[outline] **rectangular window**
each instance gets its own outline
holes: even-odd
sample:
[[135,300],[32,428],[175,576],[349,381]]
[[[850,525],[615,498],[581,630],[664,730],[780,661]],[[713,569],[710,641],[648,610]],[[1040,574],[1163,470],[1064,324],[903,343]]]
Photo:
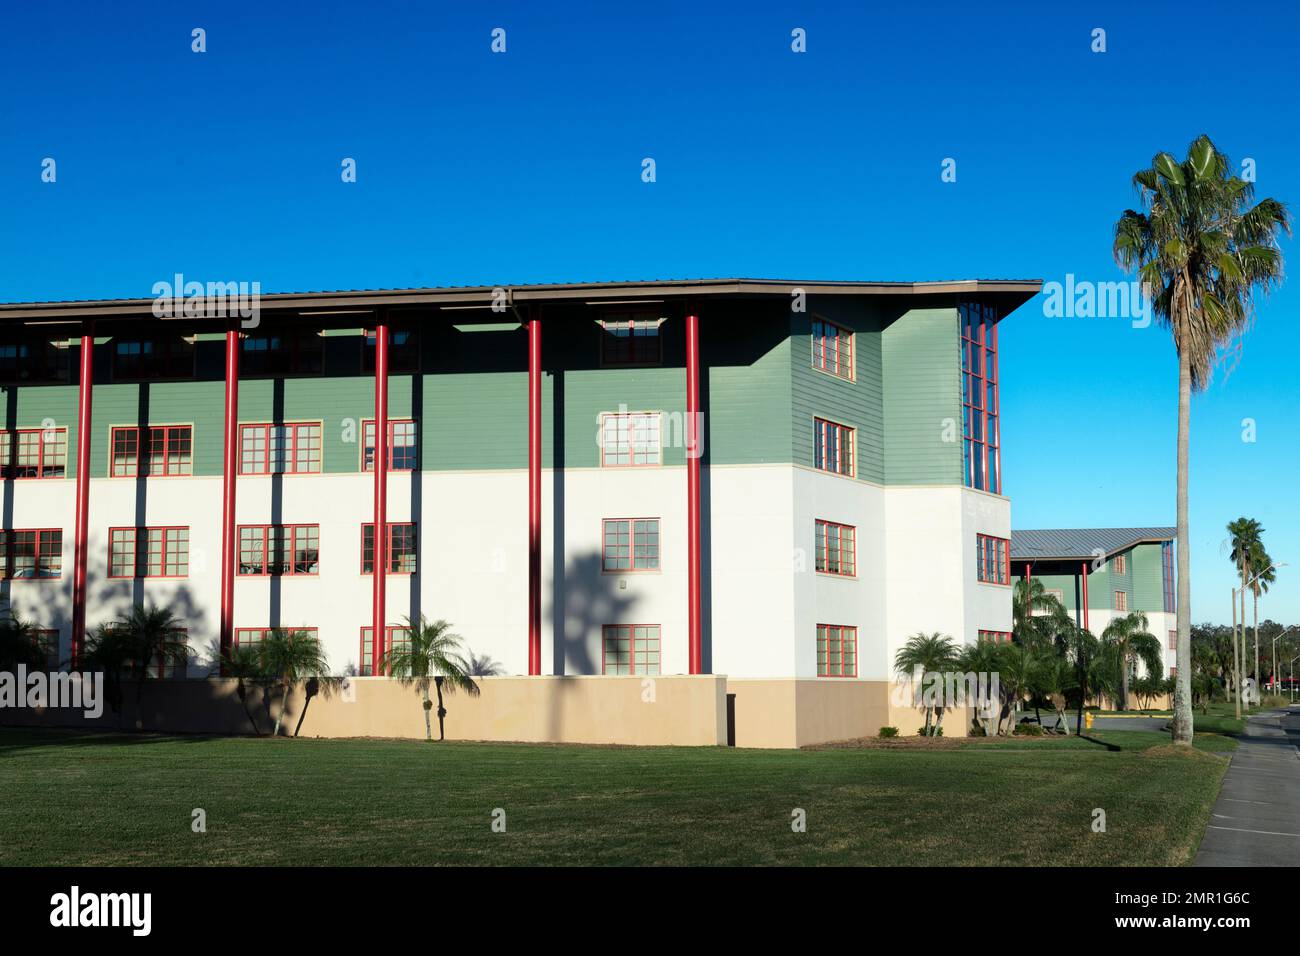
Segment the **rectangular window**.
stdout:
[[1168,630],[1168,650],[1177,650],[1177,630]]
[[815,419],[814,464],[817,469],[823,470],[850,477],[854,476],[854,429],[823,419]]
[[603,520],[602,568],[607,572],[640,571],[656,571],[660,569],[660,541],[659,518],[630,518],[626,519],[607,519]]
[[67,429],[51,427],[44,429],[20,429],[12,432],[0,431],[0,474],[6,479],[26,479],[61,478],[66,476],[67,444]]
[[194,376],[194,354],[193,343],[180,336],[161,336],[151,338],[115,339],[112,352],[114,380],[140,380],[190,378]]
[[1115,610],[1122,611],[1128,611],[1127,591],[1117,590],[1114,593],[1114,602],[1113,606]]
[[853,336],[851,332],[839,326],[821,319],[813,319],[812,324],[812,364],[814,368],[851,381],[854,377],[853,352]]
[[817,519],[815,523],[816,547],[815,567],[817,571],[837,575],[856,576],[855,547],[856,532],[855,527]]
[[44,656],[46,668],[51,671],[59,670],[60,664],[60,632],[55,629],[38,629],[32,633],[33,642],[38,650]]
[[1112,569],[1114,574],[1123,575],[1126,573],[1126,556],[1121,554],[1115,556],[1112,560]]
[[604,625],[603,630],[602,673],[608,675],[660,675],[660,625]]
[[[387,626],[385,630],[385,638],[380,650],[381,660],[392,650],[402,651],[410,648],[410,629],[403,626]],[[373,676],[373,639],[374,627],[361,628],[361,639],[359,676]]]
[[323,340],[316,330],[289,330],[287,331],[246,334],[241,337],[240,373],[247,377],[320,374],[323,369]]
[[1008,539],[981,534],[977,534],[977,556],[978,582],[1005,585],[1010,584],[1009,559],[1009,543]]
[[0,565],[0,579],[23,580],[60,578],[62,565],[62,529],[17,529],[0,531],[0,553],[3,559]]
[[[389,373],[410,373],[420,371],[420,341],[417,328],[395,328],[390,326],[389,331]],[[376,333],[372,328],[364,331],[364,342],[362,350],[362,372],[375,372],[375,351]]]
[[1172,679],[1176,678],[1177,670],[1176,666],[1171,666],[1169,669],[1169,678]]
[[644,365],[659,364],[662,360],[661,333],[661,317],[648,313],[611,313],[601,321],[601,360],[603,365]]
[[69,350],[57,343],[42,339],[26,339],[19,341],[11,340],[0,344],[0,384],[11,385],[62,382],[70,381]]
[[857,677],[856,656],[857,628],[839,625],[817,624],[817,675],[823,677]]
[[979,642],[992,643],[1010,643],[1013,638],[1011,632],[1007,632],[981,629],[978,633]]
[[606,413],[601,416],[601,429],[602,467],[631,467],[654,466],[661,464],[661,414],[657,412],[624,414]]
[[146,528],[120,528],[110,529],[109,577],[114,578],[143,577],[187,577],[189,568],[189,527],[150,527]]
[[1173,556],[1173,543],[1167,541],[1162,543],[1162,564],[1164,595],[1164,612],[1169,613],[1175,613],[1175,598]]
[[285,423],[281,424],[249,424],[240,426],[240,474],[320,473],[322,460],[321,423]]
[[273,525],[239,526],[238,531],[239,548],[238,575],[316,575],[319,569],[319,525],[313,524],[296,525]]
[[192,474],[192,425],[164,425],[145,428],[143,463],[141,452],[141,429],[137,427],[119,427],[112,430],[111,445],[112,451],[110,476],[115,477],[140,477],[187,476]]
[[[414,471],[417,467],[417,455],[418,447],[416,422],[408,419],[389,419],[388,424],[388,470],[393,471]],[[363,471],[370,472],[374,471],[375,423],[372,419],[363,423]]]
[[[386,526],[388,531],[387,574],[410,574],[416,572],[416,526],[412,523],[388,523]],[[374,525],[370,523],[362,525],[362,574],[372,574],[374,566]]]
[[[268,627],[264,628],[239,628],[234,630],[234,643],[239,646],[255,646],[261,644],[276,628]],[[299,627],[283,628],[278,629],[288,632],[301,632],[315,636],[319,633],[317,627]]]
[[997,324],[999,315],[994,305],[977,302],[964,302],[959,306],[961,345],[961,381],[963,412],[963,479],[966,486],[999,494],[1001,490],[997,342]]

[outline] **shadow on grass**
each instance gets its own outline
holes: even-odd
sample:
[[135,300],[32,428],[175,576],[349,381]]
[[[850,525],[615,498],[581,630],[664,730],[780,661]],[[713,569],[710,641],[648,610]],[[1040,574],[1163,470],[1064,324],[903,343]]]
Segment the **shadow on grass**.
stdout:
[[51,746],[72,747],[114,745],[119,746],[165,743],[203,743],[231,738],[227,735],[201,734],[166,734],[143,732],[128,732],[85,730],[72,728],[52,728],[0,726],[0,758],[31,750],[40,750]]

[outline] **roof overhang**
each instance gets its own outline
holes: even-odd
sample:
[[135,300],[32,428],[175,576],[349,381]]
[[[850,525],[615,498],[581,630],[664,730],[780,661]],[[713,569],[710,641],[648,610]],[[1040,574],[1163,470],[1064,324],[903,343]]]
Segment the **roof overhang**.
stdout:
[[[500,302],[503,291],[510,306],[564,301],[597,304],[621,300],[788,296],[801,289],[809,295],[892,296],[988,295],[1001,298],[1008,313],[1041,291],[1042,280],[967,280],[924,282],[805,281],[731,278],[493,286],[331,291],[258,294],[258,307],[262,312],[324,314],[343,311],[365,312],[422,308],[487,309]],[[154,298],[48,302],[0,303],[0,321],[39,325],[98,318],[153,319]],[[204,316],[176,316],[194,322]]]

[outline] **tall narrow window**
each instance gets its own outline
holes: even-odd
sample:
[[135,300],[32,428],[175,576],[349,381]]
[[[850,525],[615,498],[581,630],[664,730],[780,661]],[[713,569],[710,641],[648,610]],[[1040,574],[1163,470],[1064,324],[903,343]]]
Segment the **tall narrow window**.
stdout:
[[61,576],[62,562],[62,529],[17,529],[0,531],[0,579],[23,580],[57,578]]
[[661,336],[661,317],[649,313],[635,314],[624,313],[612,314],[601,320],[601,360],[603,365],[638,365],[659,364],[662,359]]
[[109,577],[114,578],[143,577],[188,577],[189,563],[189,527],[150,527],[146,528],[110,528],[109,549]]
[[661,465],[661,416],[658,412],[621,414],[606,413],[601,416],[602,467],[635,467]]
[[847,426],[821,419],[814,419],[814,466],[819,469],[850,477],[854,475],[854,457],[855,451],[854,430]]
[[1174,581],[1173,543],[1167,541],[1162,543],[1161,551],[1162,557],[1162,568],[1164,599],[1164,612],[1169,613],[1174,613],[1176,608]]
[[1008,539],[981,534],[977,534],[977,577],[979,582],[1003,585],[1010,584],[1009,557],[1009,543]]
[[50,427],[45,429],[22,429],[11,432],[0,430],[0,475],[7,479],[27,479],[60,478],[66,475],[67,447],[67,428]]
[[816,545],[815,567],[817,571],[836,575],[849,576],[856,576],[855,547],[855,538],[856,532],[855,527],[817,519],[815,523]]
[[[388,523],[387,574],[410,574],[416,571],[417,552],[416,539],[416,526],[412,523]],[[374,524],[363,524],[362,529],[362,574],[372,574],[374,569]]]
[[[380,648],[381,661],[391,652],[395,651],[399,653],[410,649],[410,629],[403,626],[387,626],[385,630],[384,640]],[[374,627],[361,628],[359,676],[373,676],[373,639]]]
[[852,380],[854,376],[853,353],[853,335],[849,330],[821,319],[814,319],[811,324],[812,336],[812,364],[814,368],[842,378]]
[[1122,555],[1116,555],[1112,560],[1112,569],[1115,574],[1120,575],[1124,575],[1126,572],[1126,556],[1121,554]]
[[656,571],[660,569],[659,519],[655,518],[604,519],[603,524],[603,570],[609,572],[636,571]]
[[141,477],[186,476],[192,474],[192,425],[166,425],[146,427],[142,440],[141,429],[137,427],[113,428],[111,442],[111,477]]
[[317,473],[321,472],[321,423],[286,423],[282,424],[249,424],[240,426],[240,474]]
[[817,675],[824,677],[857,677],[856,659],[857,628],[848,626],[824,624],[817,624]]
[[[388,424],[388,470],[393,471],[415,470],[418,466],[418,447],[416,422],[408,419],[389,419]],[[363,425],[363,472],[374,472],[375,424],[374,420],[366,420]]]
[[660,625],[604,625],[603,634],[602,673],[608,675],[660,675]]
[[1120,590],[1114,590],[1114,597],[1113,608],[1118,611],[1128,612],[1128,596],[1126,591]]
[[1177,650],[1177,630],[1168,630],[1168,650]]
[[964,302],[960,307],[963,422],[963,479],[966,486],[1001,494],[997,342],[997,323],[999,316],[995,306],[977,302]]

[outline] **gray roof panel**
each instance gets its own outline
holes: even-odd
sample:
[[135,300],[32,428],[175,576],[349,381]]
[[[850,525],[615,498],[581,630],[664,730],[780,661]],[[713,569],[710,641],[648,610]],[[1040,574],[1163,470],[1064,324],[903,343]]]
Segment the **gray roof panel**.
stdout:
[[1176,529],[1172,527],[1154,526],[1113,528],[1013,530],[1011,534],[1011,561],[1066,559],[1089,560],[1100,550],[1107,558],[1140,543],[1170,541],[1176,536]]

